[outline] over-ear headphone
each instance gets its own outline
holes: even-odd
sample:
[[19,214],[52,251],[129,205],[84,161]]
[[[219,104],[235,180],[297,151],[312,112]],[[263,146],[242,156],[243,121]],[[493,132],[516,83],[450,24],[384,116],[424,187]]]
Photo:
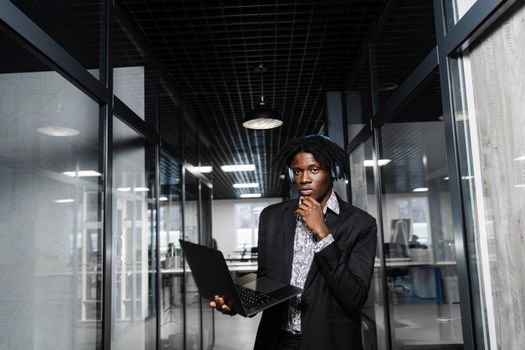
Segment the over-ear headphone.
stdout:
[[[330,164],[331,176],[332,181],[335,181],[344,178],[344,174],[341,170],[339,164]],[[320,135],[312,134],[314,135],[310,135],[304,136],[304,139],[313,138],[311,137],[319,136],[330,142],[335,144],[335,140],[334,142],[330,137],[324,135]],[[288,179],[293,185],[294,181],[294,175],[292,167],[288,167]]]

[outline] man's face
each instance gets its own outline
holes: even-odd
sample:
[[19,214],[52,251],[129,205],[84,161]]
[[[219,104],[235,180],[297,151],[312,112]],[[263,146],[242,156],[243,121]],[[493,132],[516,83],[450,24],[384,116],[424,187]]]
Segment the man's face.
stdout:
[[291,166],[294,177],[294,182],[301,196],[305,197],[310,196],[320,203],[324,205],[328,199],[331,193],[332,183],[328,170],[321,166],[321,165],[311,153],[300,152],[295,155],[292,161]]

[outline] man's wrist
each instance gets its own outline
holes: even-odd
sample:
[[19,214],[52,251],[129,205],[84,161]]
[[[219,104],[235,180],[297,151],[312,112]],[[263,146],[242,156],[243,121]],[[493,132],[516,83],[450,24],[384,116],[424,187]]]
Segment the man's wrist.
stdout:
[[314,232],[313,233],[317,241],[319,241],[323,239],[329,235],[330,235],[330,230],[329,232],[328,228],[325,228],[318,231]]
[[322,232],[320,233],[316,233],[315,236],[316,240],[319,241],[320,241],[326,237],[331,233],[329,232]]
[[314,253],[318,253],[329,245],[334,242],[334,240],[333,236],[329,233],[327,236],[315,243],[314,249]]

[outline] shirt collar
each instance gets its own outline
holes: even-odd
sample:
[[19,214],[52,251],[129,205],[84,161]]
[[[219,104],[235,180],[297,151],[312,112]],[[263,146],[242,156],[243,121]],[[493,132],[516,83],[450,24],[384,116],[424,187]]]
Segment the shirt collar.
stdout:
[[331,194],[324,208],[323,209],[323,213],[325,214],[327,213],[327,209],[329,209],[337,215],[339,215],[340,211],[339,205],[336,194],[335,193],[332,188]]

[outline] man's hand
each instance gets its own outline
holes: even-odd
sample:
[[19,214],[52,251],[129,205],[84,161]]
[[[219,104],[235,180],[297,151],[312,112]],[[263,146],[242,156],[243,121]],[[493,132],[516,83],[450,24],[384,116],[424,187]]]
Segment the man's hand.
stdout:
[[219,295],[215,295],[213,300],[209,304],[211,308],[215,309],[218,311],[222,312],[223,314],[234,315],[231,310],[229,306],[226,303],[223,297]]
[[329,235],[329,230],[325,223],[322,205],[312,197],[307,196],[305,197],[300,197],[301,202],[297,209],[295,213],[302,218],[304,223],[308,228],[315,236],[318,241]]

